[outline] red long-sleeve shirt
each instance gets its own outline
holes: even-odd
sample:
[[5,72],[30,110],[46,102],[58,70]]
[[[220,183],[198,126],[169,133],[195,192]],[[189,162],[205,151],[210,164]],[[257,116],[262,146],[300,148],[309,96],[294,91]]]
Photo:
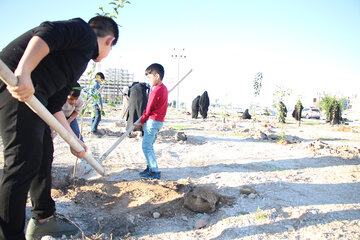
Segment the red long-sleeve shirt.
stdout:
[[147,105],[145,111],[142,116],[141,119],[140,123],[144,124],[148,118],[149,119],[150,119],[163,122],[165,119],[168,103],[168,91],[165,85],[164,84],[160,84],[160,85],[154,87],[150,94]]

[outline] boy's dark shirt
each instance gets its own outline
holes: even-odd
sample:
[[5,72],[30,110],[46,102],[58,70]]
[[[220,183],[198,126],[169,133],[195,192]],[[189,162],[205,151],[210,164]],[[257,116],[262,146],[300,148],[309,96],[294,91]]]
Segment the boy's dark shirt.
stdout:
[[[60,111],[74,82],[78,80],[86,69],[88,62],[98,56],[98,48],[97,37],[95,33],[88,23],[79,18],[75,18],[67,21],[45,22],[38,26],[28,31],[13,41],[0,52],[0,59],[14,72],[23,54],[28,43],[33,36],[38,36],[46,42],[50,49],[50,53],[44,58],[34,70],[31,75],[35,90],[35,95],[48,109],[52,113]],[[0,93],[6,88],[5,84],[0,81]]]

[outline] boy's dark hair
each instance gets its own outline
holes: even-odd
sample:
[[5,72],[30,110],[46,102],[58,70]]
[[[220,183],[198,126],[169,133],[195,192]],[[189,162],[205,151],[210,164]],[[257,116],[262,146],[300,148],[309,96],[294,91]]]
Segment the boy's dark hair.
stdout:
[[97,72],[99,73],[96,73],[95,77],[99,76],[101,79],[105,80],[105,77],[103,73],[101,72]]
[[69,94],[71,96],[75,97],[79,97],[81,92],[81,88],[80,84],[76,82],[73,87]]
[[163,80],[164,74],[164,69],[162,65],[157,63],[154,63],[150,65],[145,71],[145,76],[147,76],[149,74],[154,74],[158,73],[160,77],[161,80]]
[[88,23],[93,29],[98,37],[105,37],[106,35],[110,35],[115,37],[114,41],[112,42],[112,46],[116,45],[116,44],[118,40],[119,32],[117,23],[112,19],[110,17],[104,16],[99,15],[90,19]]

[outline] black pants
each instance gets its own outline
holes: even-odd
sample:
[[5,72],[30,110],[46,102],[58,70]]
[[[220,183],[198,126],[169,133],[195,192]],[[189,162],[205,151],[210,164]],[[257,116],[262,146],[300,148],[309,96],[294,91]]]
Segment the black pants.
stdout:
[[25,239],[24,233],[26,204],[28,192],[30,193],[33,214],[36,219],[42,219],[51,216],[55,211],[55,204],[51,196],[51,167],[53,159],[53,146],[50,129],[44,121],[42,120],[24,104],[11,97],[7,90],[3,88],[0,83],[0,134],[2,138],[4,149],[4,164],[3,173],[0,180],[0,239]]

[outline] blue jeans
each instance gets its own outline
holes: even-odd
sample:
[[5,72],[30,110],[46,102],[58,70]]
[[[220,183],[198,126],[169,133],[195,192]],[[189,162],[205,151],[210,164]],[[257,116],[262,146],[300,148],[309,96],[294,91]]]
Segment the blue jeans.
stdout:
[[78,139],[79,137],[80,136],[80,140],[83,142],[84,142],[83,139],[82,135],[80,135],[80,130],[79,127],[78,123],[76,117],[70,124],[70,126],[74,133],[77,137]]
[[144,134],[142,143],[142,147],[145,157],[147,161],[147,165],[152,172],[158,172],[158,167],[157,163],[153,146],[154,143],[157,138],[158,133],[162,127],[163,126],[163,122],[158,121],[150,119],[149,118],[146,122],[144,130]]
[[94,111],[95,115],[92,119],[91,124],[91,131],[92,133],[96,133],[97,131],[98,126],[101,120],[101,113],[100,109],[98,105],[97,105],[95,106],[94,107]]

